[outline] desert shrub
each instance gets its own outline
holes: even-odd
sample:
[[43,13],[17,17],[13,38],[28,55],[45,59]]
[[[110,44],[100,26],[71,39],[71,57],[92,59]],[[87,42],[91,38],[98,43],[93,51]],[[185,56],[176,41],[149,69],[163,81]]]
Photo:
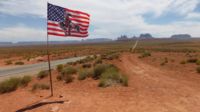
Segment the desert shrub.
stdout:
[[61,73],[61,79],[65,81],[65,83],[69,83],[73,81],[74,77],[73,79],[72,74],[74,74],[78,71],[73,67],[70,66],[66,67],[65,67]]
[[59,64],[61,65],[57,65],[57,71],[60,72],[63,70],[64,66],[63,64]]
[[102,79],[104,78],[100,79],[100,81],[98,85],[100,87],[107,87],[112,85],[113,83],[114,82],[110,79]]
[[45,84],[39,84],[37,83],[32,86],[32,91],[39,90],[37,89],[46,90],[50,89],[49,85]]
[[20,62],[15,62],[15,65],[24,65],[24,62],[18,61]]
[[111,67],[109,68],[102,74],[100,78],[107,79],[111,79],[115,80],[119,82],[120,80],[119,81],[120,77],[120,74],[118,73],[118,69],[114,68],[115,67]]
[[66,75],[62,75],[62,79],[66,82],[64,83],[69,83],[73,81],[74,77],[73,79],[72,75],[68,74],[64,74]]
[[94,69],[94,75],[93,73],[92,78],[97,79],[99,79],[102,73],[105,72],[106,69],[112,65],[106,64],[99,64],[95,66]]
[[197,73],[200,73],[200,67],[197,67],[196,69]]
[[10,65],[14,63],[10,60],[6,60],[8,61],[5,61],[6,65]]
[[194,58],[190,58],[186,61],[189,63],[195,63],[199,60],[195,58]]
[[59,75],[55,78],[59,81],[63,80],[62,79],[62,76],[60,75]]
[[160,64],[162,66],[163,66],[168,63],[168,58],[166,56],[164,59]]
[[20,86],[23,86],[24,87],[28,85],[28,84],[31,80],[32,79],[31,76],[23,76],[22,78],[20,77],[13,77],[4,81],[0,83],[0,93],[4,93],[11,92],[15,90]]
[[102,59],[107,59],[107,54],[101,54],[100,57]]
[[198,65],[200,65],[200,60],[197,60],[196,63]]
[[83,60],[79,60],[75,63],[82,64],[85,62]]
[[96,59],[97,59],[98,56],[97,55],[93,55],[93,58]]
[[20,83],[21,86],[27,86],[28,84],[32,79],[32,77],[30,76],[23,76]]
[[122,84],[124,86],[128,86],[128,78],[125,76],[119,73],[118,69],[115,67],[111,67],[109,68],[101,75],[99,85],[97,86],[102,87],[106,87],[111,86],[117,84]]
[[69,62],[66,64],[71,65],[76,65],[78,63],[76,62]]
[[102,64],[102,59],[101,58],[97,58],[94,63],[94,65],[98,64]]
[[83,69],[79,71],[78,80],[83,80],[87,78],[88,77],[92,76],[94,72],[93,71],[92,69]]
[[93,61],[95,59],[93,57],[89,56],[87,56],[87,57],[76,62],[80,64],[81,64]]
[[42,70],[44,71],[40,71],[37,75],[37,78],[40,79],[42,79],[48,76],[49,75],[49,71],[47,70]]
[[151,56],[151,53],[147,51],[144,51],[139,57],[139,58],[143,58]]
[[110,53],[102,54],[100,55],[100,59],[104,59],[109,60],[118,59],[119,57],[119,53],[113,52],[108,52]]
[[75,74],[77,71],[74,67],[70,66],[63,68],[62,72],[60,73],[65,74]]
[[107,55],[106,59],[110,60],[117,59],[119,58],[119,54],[118,53],[114,53],[114,54]]
[[120,81],[120,83],[124,86],[128,86],[128,77],[124,75],[122,75]]
[[84,59],[83,58],[84,62],[89,62],[94,60],[94,57],[88,56]]
[[181,64],[186,64],[186,61],[184,60],[179,63]]
[[85,68],[91,68],[92,65],[89,63],[85,63],[87,64],[83,64],[82,67]]
[[8,79],[0,83],[0,93],[4,93],[11,92],[16,90],[20,84],[21,80],[21,78],[14,77],[9,79]]

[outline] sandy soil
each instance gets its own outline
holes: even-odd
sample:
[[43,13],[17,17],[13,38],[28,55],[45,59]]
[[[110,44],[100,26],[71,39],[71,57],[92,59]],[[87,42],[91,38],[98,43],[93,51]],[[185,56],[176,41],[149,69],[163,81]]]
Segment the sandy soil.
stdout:
[[[160,54],[156,54],[151,57],[143,59],[139,59],[138,55],[126,53],[122,55],[118,61],[111,61],[115,64],[121,69],[123,73],[128,75],[129,79],[129,87],[125,87],[117,86],[105,88],[97,88],[98,81],[93,80],[89,79],[82,81],[75,80],[73,83],[67,84],[62,83],[55,80],[56,71],[54,74],[54,88],[55,92],[54,97],[48,98],[49,91],[38,91],[34,93],[30,92],[31,85],[39,80],[33,80],[29,86],[25,88],[18,89],[17,91],[11,93],[0,95],[0,112],[14,112],[19,109],[32,105],[38,102],[45,101],[44,102],[62,100],[66,102],[63,104],[52,104],[46,105],[27,111],[28,112],[49,112],[53,109],[58,110],[54,112],[123,112],[199,112],[200,108],[200,77],[190,65],[182,65],[175,64],[171,67],[171,63],[167,65],[163,66],[157,65],[161,61],[155,62],[151,59],[160,57]],[[39,82],[47,83],[49,79],[45,79]],[[177,65],[177,69],[170,69]],[[188,66],[188,69],[183,69]],[[176,60],[174,63],[178,63]],[[64,97],[60,98],[60,95]]]
[[[24,62],[24,65],[31,64],[33,64],[41,62],[45,62],[47,61],[47,57],[46,55],[44,56],[40,56],[33,58],[28,59],[30,60],[23,58],[25,57],[14,57],[14,56],[10,58],[6,59],[4,58],[0,58],[0,67],[11,66],[16,66],[15,63],[16,62],[20,62],[18,61],[23,62]],[[67,53],[57,56],[59,55],[51,55],[50,58],[52,60],[66,59],[67,58],[74,57],[75,53],[71,52],[73,53]],[[12,61],[12,64],[6,64],[6,61]],[[81,56],[83,54],[80,54],[77,56]]]

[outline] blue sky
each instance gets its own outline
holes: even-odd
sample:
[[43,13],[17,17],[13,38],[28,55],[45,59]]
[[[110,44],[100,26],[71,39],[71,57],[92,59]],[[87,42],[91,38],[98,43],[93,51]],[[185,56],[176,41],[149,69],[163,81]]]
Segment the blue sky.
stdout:
[[[137,36],[141,33],[150,33],[154,36],[158,37],[168,37],[173,34],[182,33],[186,33],[190,34],[195,37],[200,37],[200,0],[48,0],[48,2],[65,7],[78,10],[85,11],[91,15],[90,28],[89,27],[90,36],[87,38],[109,38],[113,39],[122,34],[126,34],[130,36],[136,35]],[[6,41],[10,41],[14,42],[21,41],[40,41],[45,40],[46,36],[46,5],[47,1],[43,0],[0,0],[0,34],[1,42]],[[50,39],[53,40],[73,40],[78,38],[69,38],[55,37],[51,36]]]

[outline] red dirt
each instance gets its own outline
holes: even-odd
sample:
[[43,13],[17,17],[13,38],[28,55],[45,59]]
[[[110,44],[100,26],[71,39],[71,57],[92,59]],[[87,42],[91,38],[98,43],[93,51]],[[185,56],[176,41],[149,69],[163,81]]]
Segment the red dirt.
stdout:
[[[148,61],[152,58],[141,59],[137,59],[138,55],[132,54],[123,54],[118,61],[111,61],[115,64],[121,69],[123,73],[128,75],[129,79],[129,87],[125,87],[117,86],[105,88],[97,88],[98,81],[88,79],[81,81],[76,80],[72,83],[68,84],[64,84],[55,80],[55,75],[54,78],[54,85],[55,93],[54,97],[49,98],[45,99],[49,95],[49,91],[38,91],[35,93],[30,92],[31,86],[33,83],[38,82],[36,79],[27,87],[23,89],[19,89],[16,91],[11,93],[0,95],[0,112],[12,112],[41,100],[49,101],[62,100],[67,101],[63,104],[54,104],[46,105],[26,112],[50,112],[51,108],[59,108],[59,112],[125,112],[199,112],[200,108],[200,84],[199,86],[200,76],[193,71],[187,70],[187,69],[182,72],[181,71],[184,67],[177,68],[177,70],[169,70],[170,65],[164,66],[165,67],[159,66],[151,61]],[[49,79],[45,79],[40,82],[47,82]],[[59,98],[59,94],[63,96],[63,98]],[[159,54],[152,57],[160,56]],[[56,72],[53,74],[57,74]]]
[[[23,62],[24,62],[24,65],[31,64],[33,64],[41,62],[45,62],[47,61],[47,57],[46,55],[44,56],[40,56],[33,58],[32,58],[29,60],[28,60],[23,57],[14,57],[14,56],[11,58],[6,59],[4,58],[0,58],[0,67],[16,66],[15,63],[16,62],[20,62],[18,61]],[[62,55],[56,56],[58,55],[51,55],[50,59],[52,60],[56,60],[69,58],[74,56],[76,54],[72,52],[73,53],[66,53]],[[13,63],[8,65],[7,66],[6,61],[8,61],[11,60],[12,62]],[[83,54],[78,54],[78,56],[80,56]]]

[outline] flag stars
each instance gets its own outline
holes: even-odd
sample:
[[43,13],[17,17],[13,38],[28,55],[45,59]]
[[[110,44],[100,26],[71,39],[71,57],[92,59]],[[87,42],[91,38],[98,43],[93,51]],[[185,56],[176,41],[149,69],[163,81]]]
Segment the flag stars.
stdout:
[[50,4],[48,4],[48,20],[50,20],[60,22],[64,20],[64,17],[65,9],[61,7]]

